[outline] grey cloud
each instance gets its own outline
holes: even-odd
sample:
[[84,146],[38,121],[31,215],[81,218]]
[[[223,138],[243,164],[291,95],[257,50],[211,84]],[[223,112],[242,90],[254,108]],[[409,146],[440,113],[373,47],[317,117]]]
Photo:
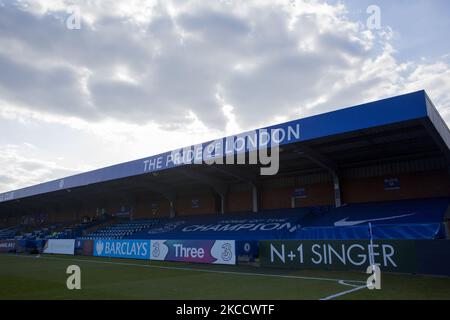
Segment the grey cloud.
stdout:
[[232,15],[211,10],[201,10],[194,13],[181,15],[177,20],[181,27],[192,33],[200,34],[210,45],[213,44],[221,47],[225,47],[230,44],[241,41],[243,37],[247,36],[252,31],[246,20],[236,17]]
[[[38,18],[27,12],[8,7],[0,12],[2,24],[0,31],[0,39],[14,37],[43,61],[32,61],[32,65],[26,65],[0,56],[0,65],[3,71],[0,80],[3,98],[26,105],[31,109],[48,111],[76,116],[92,121],[110,117],[135,123],[145,123],[153,120],[161,122],[162,126],[187,123],[188,110],[192,110],[202,121],[210,125],[223,126],[225,120],[215,96],[216,79],[212,67],[204,65],[202,59],[196,57],[196,48],[188,48],[182,47],[167,14],[150,25],[151,33],[141,34],[128,25],[125,19],[105,18],[97,22],[94,30],[87,26],[78,31],[68,31],[61,22],[50,16]],[[69,67],[47,68],[44,61],[53,57],[79,69],[88,68],[92,75],[88,82],[88,88],[92,97],[92,106],[88,96],[83,95],[79,77]],[[134,85],[110,79],[115,66],[125,66],[138,77],[139,84]],[[158,55],[153,51],[155,47],[162,52]]]
[[42,110],[59,114],[73,115],[74,114],[92,117],[94,113],[83,97],[82,90],[79,80],[73,69],[64,66],[58,67],[50,67],[46,69],[41,69],[29,64],[18,63],[0,54],[0,97],[9,101],[32,107],[33,109]]
[[58,166],[53,163],[25,157],[20,154],[15,146],[7,145],[1,145],[0,148],[2,151],[0,154],[0,165],[3,169],[4,173],[0,175],[0,193],[42,182],[47,180],[54,179],[64,176],[72,175],[76,173],[76,171]]
[[0,186],[5,185],[7,186],[11,184],[16,181],[16,178],[7,175],[1,174],[0,177]]
[[[383,80],[377,77],[369,81],[351,81],[337,92],[333,91],[334,84],[341,83],[346,74],[357,71],[362,72],[361,66],[375,53],[365,49],[359,31],[337,27],[319,31],[322,23],[320,13],[301,15],[289,29],[290,13],[276,5],[267,6],[250,4],[246,11],[238,13],[224,6],[221,12],[208,3],[202,2],[189,11],[182,11],[174,18],[161,3],[156,8],[157,13],[142,25],[131,23],[129,17],[110,16],[103,14],[92,27],[85,22],[81,30],[67,30],[64,25],[65,12],[55,12],[38,17],[9,3],[0,9],[0,42],[5,43],[19,43],[22,49],[11,58],[0,55],[0,97],[5,100],[19,103],[33,110],[51,112],[79,117],[91,121],[112,118],[122,121],[141,124],[153,121],[163,128],[179,128],[189,123],[189,110],[210,128],[223,129],[227,121],[217,94],[233,106],[237,121],[243,128],[254,127],[277,116],[297,117],[296,111],[326,94],[327,104],[344,105],[373,96],[373,85],[380,86]],[[115,69],[122,66],[128,69],[136,83],[130,83],[115,78]],[[85,89],[81,83],[81,73],[87,70],[89,75]],[[302,48],[304,41],[311,41],[312,50]],[[327,108],[323,103],[312,112],[316,113]],[[243,71],[233,68],[239,64],[249,67]]]
[[66,12],[58,12],[54,14],[48,14],[41,16],[36,16],[31,13],[18,9],[12,5],[6,5],[0,12],[0,39],[13,39],[20,42],[24,47],[25,55],[28,50],[41,59],[52,58],[80,67],[86,67],[92,69],[99,69],[104,72],[116,63],[125,63],[137,71],[142,69],[151,52],[150,41],[144,44],[138,33],[132,27],[127,24],[127,20],[114,17],[105,17],[98,21],[93,30],[87,23],[83,23],[81,30],[70,30],[66,28],[65,23],[67,16]]

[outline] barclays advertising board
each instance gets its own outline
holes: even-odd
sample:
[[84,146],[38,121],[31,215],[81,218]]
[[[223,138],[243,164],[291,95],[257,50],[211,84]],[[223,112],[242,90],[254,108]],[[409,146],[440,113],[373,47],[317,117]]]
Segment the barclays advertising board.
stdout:
[[16,247],[16,241],[14,240],[0,240],[0,252],[10,252],[15,251]]
[[95,240],[94,245],[94,256],[105,257],[123,258],[136,259],[150,259],[150,240]]

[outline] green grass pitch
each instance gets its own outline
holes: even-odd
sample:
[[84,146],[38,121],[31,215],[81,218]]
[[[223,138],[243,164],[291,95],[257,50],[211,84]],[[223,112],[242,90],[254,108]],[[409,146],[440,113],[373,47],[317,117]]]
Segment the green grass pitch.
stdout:
[[[266,269],[249,266],[231,266],[199,265],[172,263],[160,263],[138,260],[69,256],[44,255],[39,257],[24,255],[1,254],[0,259],[0,299],[178,299],[200,300],[217,299],[276,299],[383,299],[450,299],[450,278],[445,278],[382,273],[382,290],[369,290],[363,287],[367,277],[365,273],[351,272],[311,271]],[[81,290],[68,290],[66,286],[67,277],[66,270],[69,265],[78,265],[81,269]]]

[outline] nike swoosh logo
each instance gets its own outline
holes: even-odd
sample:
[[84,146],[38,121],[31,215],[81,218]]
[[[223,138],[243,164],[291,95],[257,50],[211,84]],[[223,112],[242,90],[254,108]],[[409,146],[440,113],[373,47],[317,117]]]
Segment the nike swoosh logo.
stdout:
[[345,218],[336,222],[335,222],[334,226],[339,227],[353,226],[369,222],[380,221],[396,219],[402,218],[415,215],[415,213],[410,213],[412,214],[407,214],[382,218],[378,218],[366,220],[350,221],[347,220],[351,218],[349,217]]

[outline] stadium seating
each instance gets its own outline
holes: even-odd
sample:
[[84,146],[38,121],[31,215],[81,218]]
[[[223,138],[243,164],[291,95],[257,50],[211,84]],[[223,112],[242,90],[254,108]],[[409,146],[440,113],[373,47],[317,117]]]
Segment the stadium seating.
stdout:
[[248,240],[295,239],[307,240],[366,239],[370,238],[369,221],[372,226],[371,231],[374,239],[436,239],[444,237],[444,216],[450,206],[450,199],[446,198],[412,200],[346,205],[340,208],[328,207],[316,207],[293,209],[273,210],[257,213],[246,213],[218,215],[207,215],[169,219],[160,219],[129,221],[103,227],[79,239],[121,239],[125,238],[146,239],[213,239]]
[[142,231],[153,227],[158,224],[158,220],[139,220],[137,221],[130,221],[109,225],[110,226],[100,228],[86,236],[79,237],[78,239],[83,240],[106,239],[120,239],[133,236],[133,235]]
[[[345,205],[339,208],[328,206],[291,209],[269,210],[256,213],[247,212],[222,215],[218,214],[184,217],[114,222],[107,220],[85,223],[71,223],[47,225],[34,230],[27,230],[14,227],[0,230],[0,239],[33,240],[62,239],[76,238],[82,240],[107,239],[219,239],[252,241],[257,240],[287,239],[310,240],[361,239],[368,239],[371,232],[374,239],[439,239],[445,237],[444,217],[449,210],[450,198],[437,198]],[[370,221],[372,228],[368,230]]]
[[7,228],[0,230],[0,240],[11,239],[13,239],[17,233],[18,232],[18,228],[16,227],[11,227]]
[[28,227],[26,229],[20,230],[17,227],[13,236],[10,236],[9,239],[22,240],[37,240],[60,239],[71,239],[78,238],[82,236],[84,230],[91,228],[102,222],[100,221],[96,221],[94,222],[84,223],[70,222],[54,224],[49,224],[35,229]]

